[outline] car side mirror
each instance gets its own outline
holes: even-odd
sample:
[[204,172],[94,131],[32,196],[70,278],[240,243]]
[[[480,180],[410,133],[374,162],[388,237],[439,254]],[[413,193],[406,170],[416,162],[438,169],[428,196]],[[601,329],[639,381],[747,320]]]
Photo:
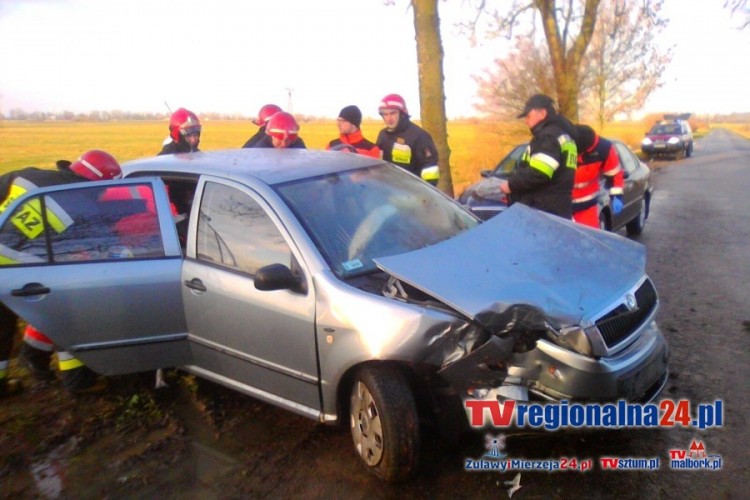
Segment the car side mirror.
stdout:
[[298,279],[294,275],[290,268],[282,264],[275,263],[265,266],[258,269],[255,275],[254,283],[256,289],[263,291],[285,290],[284,289],[294,290],[299,288],[299,284]]
[[485,169],[480,171],[480,176],[484,178],[488,178],[492,176],[493,170]]

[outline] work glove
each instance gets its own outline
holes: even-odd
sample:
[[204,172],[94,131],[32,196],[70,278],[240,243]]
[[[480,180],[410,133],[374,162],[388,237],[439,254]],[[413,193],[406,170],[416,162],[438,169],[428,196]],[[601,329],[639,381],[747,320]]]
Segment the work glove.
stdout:
[[611,202],[611,206],[613,211],[616,215],[620,213],[622,211],[623,207],[622,197],[620,196],[613,196]]

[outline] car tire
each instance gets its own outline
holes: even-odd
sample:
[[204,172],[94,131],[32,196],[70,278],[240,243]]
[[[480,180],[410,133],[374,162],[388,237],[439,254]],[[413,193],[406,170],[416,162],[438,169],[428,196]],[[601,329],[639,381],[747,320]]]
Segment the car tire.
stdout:
[[608,224],[607,217],[606,213],[603,210],[599,215],[599,228],[604,231],[609,231],[610,229]]
[[693,142],[691,141],[686,149],[685,154],[686,157],[691,157],[693,152]]
[[389,482],[401,481],[410,477],[416,469],[420,443],[420,432],[415,400],[406,377],[393,366],[365,366],[356,373],[351,389],[349,410],[351,431],[355,449],[366,469],[377,476]]
[[626,228],[627,234],[635,236],[642,234],[643,230],[645,226],[647,214],[645,198],[640,201],[639,211],[636,217],[630,221],[626,224]]

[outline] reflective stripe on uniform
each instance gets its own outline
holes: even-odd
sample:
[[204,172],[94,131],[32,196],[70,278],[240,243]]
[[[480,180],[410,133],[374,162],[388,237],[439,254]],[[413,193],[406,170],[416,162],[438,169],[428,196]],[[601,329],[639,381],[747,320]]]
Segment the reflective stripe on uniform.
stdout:
[[558,141],[561,147],[561,151],[565,157],[566,167],[574,169],[578,168],[577,167],[577,160],[578,154],[576,144],[570,136],[566,134],[563,134],[558,137]]
[[54,344],[48,337],[31,325],[27,325],[25,328],[23,342],[39,350],[47,352],[52,352],[54,349]]
[[551,179],[559,164],[555,159],[550,156],[543,153],[534,153],[529,160],[529,166],[539,171]]
[[433,180],[439,180],[440,176],[438,166],[429,166],[431,167],[426,167],[421,170],[421,178],[426,181]]
[[407,165],[411,164],[412,156],[412,151],[410,146],[406,144],[401,144],[397,142],[393,144],[391,154],[391,158],[394,163],[397,163]]
[[47,262],[46,260],[34,255],[32,255],[14,250],[4,245],[0,244],[0,265],[26,264],[37,263],[43,263]]
[[[42,220],[40,199],[36,198],[31,200],[16,211],[11,218],[15,227],[29,239],[37,238],[43,231],[44,227]],[[47,222],[57,233],[61,233],[73,223],[72,218],[51,198],[47,197],[45,201],[47,206]],[[32,190],[37,189],[36,185],[22,178],[16,178],[10,188],[9,194],[5,201],[0,205],[0,212],[4,211],[14,200]]]
[[60,351],[57,353],[59,365],[59,371],[66,371],[70,370],[84,366],[84,364],[79,360],[66,351]]
[[598,197],[598,192],[596,192],[583,196],[574,196],[572,200],[573,203],[579,203],[591,200]]

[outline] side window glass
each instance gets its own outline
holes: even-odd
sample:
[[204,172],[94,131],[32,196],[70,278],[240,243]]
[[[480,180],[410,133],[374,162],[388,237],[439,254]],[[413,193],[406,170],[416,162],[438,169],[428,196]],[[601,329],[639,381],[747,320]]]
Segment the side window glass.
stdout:
[[629,174],[633,173],[637,167],[636,160],[628,148],[622,144],[616,143],[615,146],[620,160],[621,166],[624,170],[626,172]]
[[220,184],[208,182],[205,187],[201,203],[197,232],[197,255],[199,259],[252,275],[260,268],[270,264],[279,263],[291,267],[291,252],[282,235],[260,205],[247,195],[234,188]]
[[152,189],[149,184],[111,187],[95,186],[57,192],[32,198],[14,210],[0,230],[0,265],[67,262],[76,261],[96,261],[119,258],[163,257],[164,253]]

